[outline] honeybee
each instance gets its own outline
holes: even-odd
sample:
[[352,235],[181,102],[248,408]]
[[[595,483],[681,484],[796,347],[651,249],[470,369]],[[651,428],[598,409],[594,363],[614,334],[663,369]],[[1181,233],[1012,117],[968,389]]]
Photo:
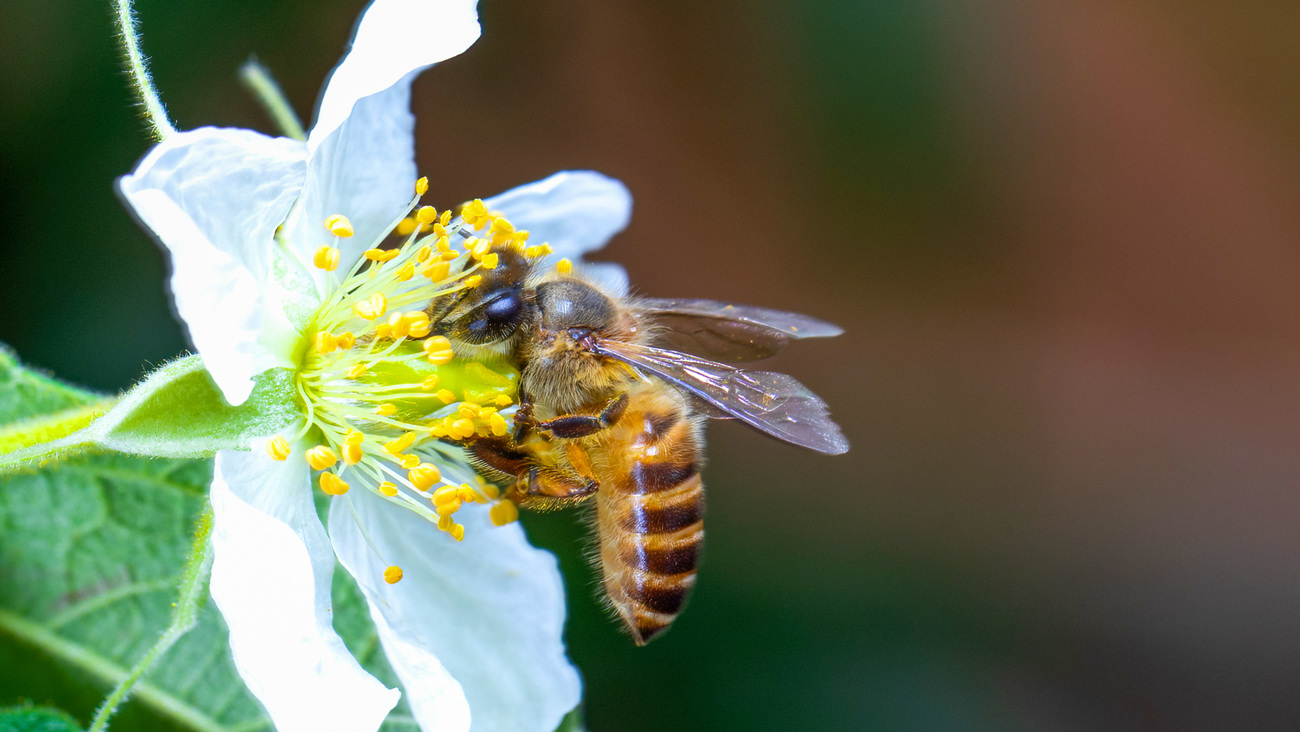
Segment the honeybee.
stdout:
[[521,370],[520,394],[512,435],[470,438],[465,445],[485,476],[509,483],[508,495],[524,508],[555,508],[595,499],[594,523],[605,596],[639,646],[668,628],[681,611],[695,580],[703,532],[704,496],[700,473],[704,457],[703,423],[707,417],[739,420],[773,437],[827,454],[845,453],[849,445],[821,399],[786,374],[743,370],[685,352],[740,362],[767,358],[795,339],[838,335],[841,328],[798,314],[703,300],[617,297],[578,274],[539,273],[515,250],[499,248],[500,263],[480,285],[440,315],[441,331],[461,349],[490,349],[514,359]]

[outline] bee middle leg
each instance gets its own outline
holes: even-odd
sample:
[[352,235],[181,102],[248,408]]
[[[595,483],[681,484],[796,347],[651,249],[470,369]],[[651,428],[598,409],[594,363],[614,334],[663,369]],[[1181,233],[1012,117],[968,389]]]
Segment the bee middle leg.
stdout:
[[597,415],[572,414],[563,414],[548,420],[534,422],[534,428],[562,439],[573,439],[585,437],[598,433],[616,423],[626,410],[629,400],[628,394],[624,392],[609,400]]

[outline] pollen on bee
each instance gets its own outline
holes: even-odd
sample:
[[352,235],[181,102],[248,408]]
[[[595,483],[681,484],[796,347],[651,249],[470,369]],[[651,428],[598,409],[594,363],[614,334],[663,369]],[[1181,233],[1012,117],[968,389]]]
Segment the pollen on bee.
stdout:
[[313,255],[313,264],[318,268],[327,271],[332,271],[338,268],[340,257],[340,253],[338,249],[328,246],[322,246],[317,249]]
[[335,473],[329,472],[325,472],[320,475],[319,484],[323,492],[329,495],[336,496],[346,494],[350,488],[349,484],[338,477]]
[[393,565],[395,566],[390,566],[385,569],[383,575],[385,582],[389,584],[395,584],[399,582],[403,579],[403,571],[399,566]]
[[324,227],[337,237],[344,238],[353,236],[355,232],[351,222],[347,217],[341,214],[333,214],[325,219],[324,223]]
[[266,449],[269,456],[276,461],[283,461],[287,459],[291,452],[291,448],[287,439],[280,435],[276,435],[267,442]]

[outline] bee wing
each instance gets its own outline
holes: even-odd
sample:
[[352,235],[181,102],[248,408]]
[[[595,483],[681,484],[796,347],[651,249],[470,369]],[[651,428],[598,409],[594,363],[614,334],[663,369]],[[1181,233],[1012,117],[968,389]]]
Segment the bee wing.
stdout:
[[593,350],[648,372],[688,392],[722,413],[723,418],[736,418],[761,431],[787,442],[829,454],[840,454],[848,451],[849,445],[837,424],[830,419],[827,405],[817,396],[792,377],[780,373],[747,371],[674,351],[615,341],[601,341],[593,345]]
[[659,342],[673,349],[731,361],[751,361],[769,357],[780,351],[792,339],[835,336],[843,332],[841,328],[825,321],[799,314],[763,308],[699,299],[677,299],[643,298],[634,303],[635,308],[666,328],[658,337]]

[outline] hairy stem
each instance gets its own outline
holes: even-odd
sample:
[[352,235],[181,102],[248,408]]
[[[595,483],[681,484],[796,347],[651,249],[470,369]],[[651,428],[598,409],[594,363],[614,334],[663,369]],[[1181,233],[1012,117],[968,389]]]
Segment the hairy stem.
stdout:
[[135,16],[130,0],[115,0],[116,21],[126,63],[132,80],[132,84],[148,119],[155,140],[161,140],[177,131],[170,121],[157,92],[147,66],[147,61],[140,50],[138,30]]

